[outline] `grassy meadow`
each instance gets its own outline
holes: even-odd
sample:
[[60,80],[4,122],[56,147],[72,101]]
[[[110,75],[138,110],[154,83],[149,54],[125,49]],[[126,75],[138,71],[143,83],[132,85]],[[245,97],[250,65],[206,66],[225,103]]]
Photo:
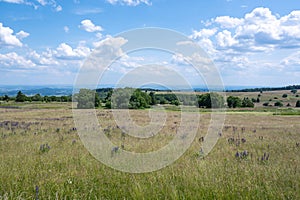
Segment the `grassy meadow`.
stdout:
[[[204,158],[200,157],[201,139],[206,133],[210,120],[210,111],[191,107],[187,112],[191,112],[191,120],[195,112],[201,112],[200,127],[193,143],[183,156],[171,165],[155,172],[138,174],[134,174],[117,171],[103,164],[90,155],[81,142],[74,125],[70,103],[50,103],[46,104],[26,103],[13,103],[5,105],[0,108],[0,199],[296,199],[300,199],[300,118],[299,109],[283,107],[279,109],[273,106],[263,107],[262,103],[271,99],[274,103],[274,97],[282,98],[283,91],[263,92],[260,103],[251,109],[228,109],[222,132],[214,149]],[[124,143],[124,150],[139,152],[148,152],[161,148],[171,140],[176,132],[176,126],[180,124],[180,113],[176,107],[170,105],[167,110],[167,119],[165,125],[159,134],[148,140],[135,138],[129,136],[123,137],[114,120],[111,110],[107,109],[97,109],[100,125],[107,130],[107,135],[117,147]],[[148,110],[132,110],[130,113],[135,122],[141,126],[149,123]],[[284,103],[294,104],[297,98],[289,93],[288,98],[283,99]],[[253,97],[257,97],[258,93],[225,94]],[[121,149],[119,155],[123,154]]]

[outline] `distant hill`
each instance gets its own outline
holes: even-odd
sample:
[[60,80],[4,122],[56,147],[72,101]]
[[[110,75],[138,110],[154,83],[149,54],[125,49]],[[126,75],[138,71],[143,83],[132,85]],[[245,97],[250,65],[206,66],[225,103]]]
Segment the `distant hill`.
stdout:
[[16,96],[18,92],[18,91],[22,91],[22,93],[28,96],[33,96],[31,95],[39,94],[43,96],[67,96],[72,94],[73,89],[71,86],[65,87],[55,87],[29,86],[0,86],[0,96],[8,95],[9,96]]

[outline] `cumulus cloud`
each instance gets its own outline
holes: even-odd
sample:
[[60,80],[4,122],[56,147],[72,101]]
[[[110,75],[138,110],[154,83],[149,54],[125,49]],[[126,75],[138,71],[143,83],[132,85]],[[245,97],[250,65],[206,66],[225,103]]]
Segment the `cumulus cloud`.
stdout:
[[194,30],[192,35],[191,36],[192,39],[204,38],[208,38],[214,35],[217,31],[217,29],[215,28],[211,28],[213,29],[201,29],[200,31],[196,31]]
[[17,37],[21,39],[28,37],[30,34],[22,30],[16,34]]
[[16,46],[21,47],[22,45],[21,41],[17,37],[19,33],[19,37],[22,38],[22,36],[28,36],[28,33],[21,31],[16,35],[12,34],[15,32],[9,27],[4,27],[2,23],[0,23],[0,45],[3,46]]
[[[247,13],[243,17],[239,18],[231,16],[219,16],[210,20],[203,22],[204,28],[193,32],[190,37],[196,41],[209,55],[214,61],[216,65],[220,67],[222,74],[229,78],[225,81],[233,82],[230,78],[234,76],[247,76],[254,73],[259,74],[272,74],[272,76],[279,76],[282,72],[289,73],[299,72],[300,62],[300,10],[295,10],[283,16],[274,13],[268,8],[262,7],[258,7]],[[279,56],[281,51],[288,55],[284,58]]]
[[300,11],[295,10],[285,16],[281,17],[271,12],[270,8],[259,7],[248,13],[242,18],[237,18],[229,16],[220,16],[213,19],[206,23],[206,28],[194,32],[191,36],[192,38],[200,41],[204,39],[209,39],[215,42],[215,47],[218,48],[218,47],[232,49],[238,51],[248,52],[255,51],[271,51],[275,49],[286,48],[296,48],[300,47]]
[[0,65],[5,67],[12,68],[10,67],[19,68],[26,68],[24,69],[32,68],[36,66],[31,60],[27,59],[22,56],[21,56],[14,52],[9,52],[11,53],[4,54],[0,54]]
[[103,31],[102,27],[101,26],[97,26],[94,24],[93,23],[91,20],[87,19],[83,20],[81,22],[80,28],[81,28],[86,31],[88,32],[92,32]]
[[238,41],[233,38],[231,34],[232,33],[227,30],[223,30],[223,31],[218,33],[216,37],[218,45],[222,47],[229,47],[234,45],[238,43]]
[[148,0],[105,0],[109,3],[113,5],[117,4],[131,6],[136,6],[141,4],[152,5],[152,3]]
[[218,24],[223,28],[233,28],[237,27],[237,26],[242,24],[244,20],[242,19],[232,17],[228,16],[222,16],[215,18],[213,21]]
[[76,48],[73,49],[72,47],[65,43],[61,43],[56,49],[56,50],[53,51],[55,56],[60,59],[82,59],[88,56],[89,55],[91,50],[89,48],[82,45],[80,45]]

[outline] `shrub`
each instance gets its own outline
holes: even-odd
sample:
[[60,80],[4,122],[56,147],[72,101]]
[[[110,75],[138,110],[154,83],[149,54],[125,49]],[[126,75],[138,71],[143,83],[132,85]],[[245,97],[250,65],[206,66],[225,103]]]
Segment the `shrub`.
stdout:
[[300,107],[300,101],[299,99],[296,103],[296,107]]
[[283,98],[287,98],[289,96],[287,94],[283,94],[282,96]]
[[209,93],[200,95],[197,96],[198,100],[197,102],[200,109],[200,107],[213,108],[220,108],[224,107],[224,100],[223,96],[220,95],[216,93]]
[[254,107],[254,103],[247,97],[248,98],[244,98],[242,102],[242,107]]
[[241,99],[237,97],[229,96],[227,99],[227,104],[229,108],[232,108],[241,107],[242,103]]
[[283,106],[282,102],[278,101],[274,103],[274,106],[282,107]]
[[263,106],[269,106],[269,102],[265,102],[264,104],[263,102]]

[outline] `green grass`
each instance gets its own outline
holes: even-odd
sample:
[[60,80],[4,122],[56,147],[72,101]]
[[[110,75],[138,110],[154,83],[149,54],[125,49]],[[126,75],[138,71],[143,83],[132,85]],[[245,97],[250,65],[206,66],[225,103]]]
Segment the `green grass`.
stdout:
[[[52,104],[53,108],[42,105],[37,109],[28,109],[25,104],[19,109],[0,109],[0,122],[6,121],[23,123],[24,127],[14,127],[10,124],[6,127],[0,127],[0,199],[32,199],[36,197],[35,186],[39,187],[39,199],[300,199],[300,147],[296,147],[296,142],[300,142],[300,125],[298,116],[284,116],[268,114],[259,114],[244,112],[231,112],[227,115],[221,137],[212,152],[203,159],[197,156],[202,144],[197,139],[205,135],[210,119],[210,113],[201,112],[200,128],[192,145],[182,157],[171,165],[158,171],[140,174],[133,174],[121,172],[110,168],[98,161],[90,155],[81,142],[76,132],[71,129],[75,127],[72,117],[72,111],[69,104]],[[160,133],[148,141],[130,137],[125,138],[125,150],[143,152],[159,148],[167,144],[174,134],[173,125],[180,120],[180,112],[170,109],[167,113],[168,117],[165,126]],[[110,110],[98,109],[97,113],[103,127],[116,126]],[[131,110],[130,114],[137,124],[145,124],[149,123],[148,110]],[[110,132],[110,138],[116,145],[120,145],[120,131],[115,129]],[[238,137],[247,139],[246,143],[238,145],[227,143],[229,137]],[[235,152],[248,150],[251,156],[241,160],[235,158]],[[39,150],[41,144],[46,143],[51,146],[49,151],[43,152]],[[258,160],[266,152],[270,154],[270,159],[265,162]],[[233,132],[233,126],[237,128],[237,132]],[[28,128],[24,128],[26,124],[30,124]],[[245,127],[244,133],[240,130]],[[263,135],[263,139],[258,138]]]

